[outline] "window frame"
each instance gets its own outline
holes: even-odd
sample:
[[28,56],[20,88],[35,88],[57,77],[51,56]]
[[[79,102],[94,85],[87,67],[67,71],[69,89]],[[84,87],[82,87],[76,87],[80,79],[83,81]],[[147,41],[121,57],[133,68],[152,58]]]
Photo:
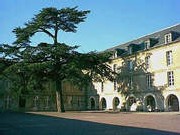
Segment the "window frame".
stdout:
[[147,74],[146,77],[146,84],[147,88],[152,88],[152,75],[151,74]]
[[131,71],[133,70],[134,66],[134,64],[132,60],[129,60],[128,63],[128,70]]
[[171,42],[172,42],[172,33],[167,33],[169,34],[165,34],[164,37],[165,44],[167,44]]
[[129,46],[128,49],[129,54],[131,55],[133,50],[132,46]]
[[145,63],[146,69],[149,69],[150,67],[150,56],[146,56],[145,59]]
[[117,55],[117,51],[114,51],[113,56],[114,59],[118,57]]
[[174,72],[172,71],[168,71],[167,74],[167,82],[169,87],[174,86]]
[[146,40],[145,42],[144,40],[145,50],[149,49],[151,44],[150,40]]
[[129,87],[131,91],[133,88],[133,77],[132,74],[129,78]]
[[117,81],[118,80],[114,79],[114,91],[117,91]]
[[113,64],[113,70],[116,74],[117,70],[117,64]]
[[104,82],[102,80],[101,85],[101,92],[104,92]]
[[173,64],[173,57],[172,50],[168,51],[166,51],[166,60],[167,66],[169,66]]

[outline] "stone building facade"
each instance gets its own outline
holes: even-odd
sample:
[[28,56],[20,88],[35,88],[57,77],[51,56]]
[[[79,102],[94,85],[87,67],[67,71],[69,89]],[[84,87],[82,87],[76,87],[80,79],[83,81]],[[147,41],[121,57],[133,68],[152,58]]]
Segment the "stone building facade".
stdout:
[[140,111],[179,111],[180,105],[180,66],[179,57],[180,59],[180,24],[173,26],[165,29],[145,36],[121,45],[111,48],[105,51],[112,51],[114,52],[110,66],[111,66],[113,70],[119,74],[117,78],[112,82],[106,81],[98,83],[94,83],[94,86],[99,96],[99,100],[92,96],[90,100],[93,105],[95,101],[92,101],[92,99],[96,99],[97,104],[97,108],[111,110],[117,110]]
[[[105,50],[113,52],[110,65],[114,71],[118,73],[117,78],[112,82],[105,80],[102,82],[92,82],[88,87],[80,89],[67,82],[63,82],[63,95],[65,110],[103,110],[126,111],[179,111],[180,105],[180,64],[179,60],[180,56],[180,24],[179,24],[151,34],[150,34],[118,46]],[[52,82],[46,83],[46,90],[42,91],[30,92],[25,94],[11,93],[10,88],[11,84],[7,81],[0,79],[0,110],[20,110],[18,109],[37,111],[56,111],[56,106],[55,91],[52,90],[54,86]]]

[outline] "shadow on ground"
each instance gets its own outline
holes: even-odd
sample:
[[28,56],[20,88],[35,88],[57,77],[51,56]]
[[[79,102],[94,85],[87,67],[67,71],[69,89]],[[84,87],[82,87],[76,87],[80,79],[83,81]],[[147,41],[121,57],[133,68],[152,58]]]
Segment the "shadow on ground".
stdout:
[[0,135],[180,135],[179,133],[168,132],[164,131],[157,130],[144,128],[129,127],[125,126],[120,126],[91,122],[76,120],[61,118],[46,116],[31,114],[20,113],[10,112],[2,112],[4,113],[0,113]]

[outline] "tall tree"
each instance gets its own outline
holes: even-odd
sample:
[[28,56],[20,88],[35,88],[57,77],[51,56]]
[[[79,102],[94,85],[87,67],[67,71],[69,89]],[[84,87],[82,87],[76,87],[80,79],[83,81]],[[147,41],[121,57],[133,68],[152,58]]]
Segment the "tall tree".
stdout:
[[[110,68],[107,63],[111,54],[109,53],[100,53],[92,52],[84,54],[77,52],[76,50],[79,46],[73,46],[67,45],[58,41],[58,35],[60,31],[69,32],[76,32],[78,24],[85,21],[87,15],[91,11],[78,11],[77,7],[71,8],[64,8],[59,10],[51,7],[52,8],[44,8],[33,18],[25,24],[25,28],[18,27],[13,30],[17,38],[15,42],[14,41],[15,49],[9,55],[14,56],[13,59],[18,59],[18,63],[22,63],[27,66],[31,73],[41,78],[46,77],[54,82],[55,86],[56,94],[57,108],[58,112],[65,112],[62,93],[62,81],[66,80],[74,82],[80,85],[84,84],[92,80],[92,79],[99,80],[107,78],[112,80],[113,74]],[[36,36],[34,35],[39,32],[41,32],[48,35],[52,40],[54,42],[51,44],[42,42],[35,46],[31,46],[31,37]]]

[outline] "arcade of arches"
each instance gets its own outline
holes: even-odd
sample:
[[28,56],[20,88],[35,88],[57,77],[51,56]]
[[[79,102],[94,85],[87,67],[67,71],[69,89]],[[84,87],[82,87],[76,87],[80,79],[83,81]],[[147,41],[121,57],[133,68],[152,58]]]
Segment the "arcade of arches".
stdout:
[[[179,111],[179,101],[177,96],[173,94],[169,94],[171,95],[167,96],[166,100],[164,101],[166,105],[166,110],[164,111]],[[144,99],[144,109],[142,110],[146,111],[150,111],[148,109],[149,106],[151,109],[151,111],[157,111],[159,110],[156,110],[158,105],[158,103],[156,103],[156,99],[154,95],[147,95]],[[119,104],[120,106],[120,101],[118,97],[114,97],[112,101],[112,109],[115,110],[120,109]],[[126,103],[127,107],[126,105],[128,111],[131,111],[131,109],[130,109],[133,104],[136,103],[136,98],[132,96],[127,99],[127,105]],[[107,107],[107,101],[103,96],[100,101],[100,105],[99,106],[101,110],[109,109]],[[95,108],[96,110],[96,103],[94,98],[90,98],[90,109],[94,110]]]

